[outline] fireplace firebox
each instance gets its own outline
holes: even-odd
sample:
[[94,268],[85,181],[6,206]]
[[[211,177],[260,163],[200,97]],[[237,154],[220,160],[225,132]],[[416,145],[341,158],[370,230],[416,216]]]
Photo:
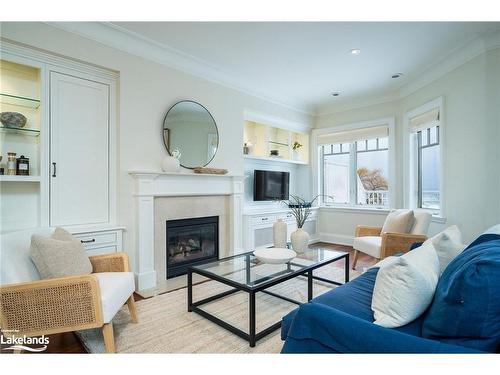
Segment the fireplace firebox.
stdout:
[[211,216],[207,217],[173,220],[166,221],[167,279],[185,274],[187,273],[187,269],[190,265],[207,263],[218,259],[219,232],[218,227],[219,216]]

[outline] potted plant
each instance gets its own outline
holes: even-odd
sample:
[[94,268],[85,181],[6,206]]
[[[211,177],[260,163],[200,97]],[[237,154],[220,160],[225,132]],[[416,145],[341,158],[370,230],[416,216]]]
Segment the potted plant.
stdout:
[[299,149],[304,146],[303,145],[296,141],[295,141],[292,146],[292,159],[296,161],[300,160]]
[[[308,246],[310,238],[309,234],[303,228],[306,221],[312,212],[312,206],[316,199],[323,195],[316,195],[311,201],[307,201],[303,198],[299,196],[290,194],[291,199],[284,202],[290,210],[290,212],[294,217],[296,221],[297,226],[297,230],[291,233],[291,241],[293,250],[300,253],[304,251]],[[326,196],[328,197],[334,199],[330,196]]]

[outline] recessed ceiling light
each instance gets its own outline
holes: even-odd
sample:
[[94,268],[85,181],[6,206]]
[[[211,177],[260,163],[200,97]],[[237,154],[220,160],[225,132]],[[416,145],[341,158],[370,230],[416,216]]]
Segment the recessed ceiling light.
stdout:
[[396,73],[392,75],[391,78],[396,79],[396,78],[400,78],[403,74],[404,73]]
[[361,52],[361,50],[357,48],[352,49],[350,50],[351,54],[355,55],[359,55]]
[[340,92],[333,92],[331,95],[334,97],[338,97],[340,94]]

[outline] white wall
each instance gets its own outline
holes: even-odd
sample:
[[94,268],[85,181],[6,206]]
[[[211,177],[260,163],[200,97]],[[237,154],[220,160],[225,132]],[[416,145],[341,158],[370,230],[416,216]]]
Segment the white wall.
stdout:
[[245,109],[266,113],[295,122],[312,125],[312,117],[260,99],[166,67],[41,23],[2,23],[2,37],[59,54],[120,72],[118,131],[119,142],[118,169],[118,223],[128,228],[124,234],[124,250],[130,254],[133,263],[135,254],[134,218],[132,201],[133,181],[127,172],[135,169],[160,170],[161,160],[166,154],[161,136],[162,122],[168,108],[180,99],[191,99],[204,105],[212,114],[217,124],[220,138],[219,142],[220,148],[210,166],[227,168],[230,173],[242,175],[244,169],[242,147],[244,117],[243,113]]
[[[465,241],[470,241],[489,226],[500,222],[500,146],[499,96],[500,84],[500,48],[482,54],[421,89],[399,100],[387,103],[321,116],[316,119],[316,127],[326,127],[390,116],[396,116],[397,159],[396,164],[396,201],[399,207],[403,207],[403,173],[405,166],[402,152],[403,140],[403,116],[408,111],[440,96],[444,96],[445,146],[444,195],[446,224],[432,223],[431,234],[441,230],[445,225],[458,224],[465,236]],[[382,224],[386,215],[358,212],[347,213],[326,208],[320,212],[320,232],[336,234],[340,238],[348,238],[354,235],[354,229],[357,224]]]

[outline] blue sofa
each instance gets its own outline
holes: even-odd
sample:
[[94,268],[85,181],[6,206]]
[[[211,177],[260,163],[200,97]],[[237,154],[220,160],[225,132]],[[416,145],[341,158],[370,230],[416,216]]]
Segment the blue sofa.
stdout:
[[281,353],[469,353],[500,352],[500,235],[486,234],[478,238],[450,263],[440,278],[432,304],[425,313],[414,321],[402,327],[391,329],[375,325],[371,305],[372,295],[378,268],[372,268],[352,281],[321,295],[288,314],[282,321],[281,337],[285,342]]

